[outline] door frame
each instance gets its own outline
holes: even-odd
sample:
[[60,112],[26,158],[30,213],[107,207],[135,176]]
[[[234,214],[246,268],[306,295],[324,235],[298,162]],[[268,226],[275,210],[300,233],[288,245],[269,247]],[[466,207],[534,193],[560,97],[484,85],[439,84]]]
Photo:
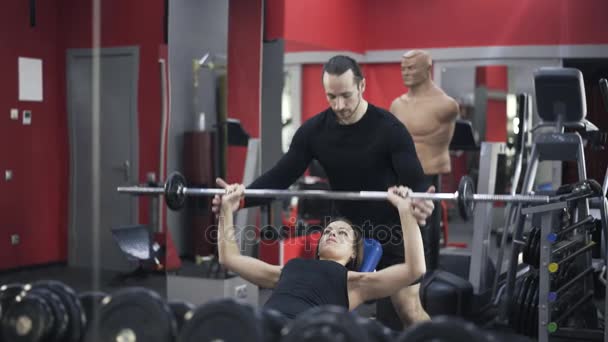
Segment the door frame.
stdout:
[[[66,56],[66,100],[68,119],[69,147],[70,151],[69,163],[69,178],[68,239],[68,264],[72,264],[72,259],[76,256],[75,249],[77,242],[75,216],[78,208],[78,204],[75,200],[75,186],[77,186],[77,178],[76,151],[78,147],[74,142],[76,137],[76,128],[73,124],[74,110],[72,103],[69,98],[73,85],[69,76],[70,64],[73,60],[80,58],[87,57],[92,59],[93,55],[94,49],[67,49]],[[139,49],[138,45],[121,47],[99,48],[100,58],[115,56],[131,56],[133,64],[133,80],[135,80],[135,85],[132,90],[131,103],[131,127],[130,142],[132,159],[130,161],[129,182],[136,182],[139,177],[139,140],[138,113]],[[138,198],[134,196],[131,200],[131,222],[125,222],[125,225],[130,224],[136,224],[139,217],[139,203]],[[92,182],[97,182],[101,183],[101,179],[92,179]],[[98,176],[101,178],[103,173],[101,171]],[[103,135],[100,131],[100,141]]]

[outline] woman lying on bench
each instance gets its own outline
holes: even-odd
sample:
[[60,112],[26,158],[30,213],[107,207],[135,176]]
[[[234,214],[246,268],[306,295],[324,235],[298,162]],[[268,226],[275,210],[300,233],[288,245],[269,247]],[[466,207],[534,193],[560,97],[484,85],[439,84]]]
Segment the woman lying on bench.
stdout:
[[325,228],[319,241],[316,260],[292,259],[283,267],[269,264],[254,258],[241,255],[239,247],[236,242],[233,221],[233,214],[238,208],[244,192],[244,185],[234,184],[226,187],[226,194],[222,195],[219,219],[218,251],[220,263],[243,278],[263,288],[275,288],[265,307],[277,310],[289,318],[295,318],[298,314],[316,306],[327,305],[338,305],[352,310],[364,302],[389,296],[420,278],[425,273],[425,262],[421,234],[415,218],[412,214],[410,200],[407,196],[409,189],[402,187],[393,187],[388,190],[388,199],[399,211],[405,247],[405,259],[403,263],[389,267],[377,272],[356,272],[363,258],[362,237],[361,232],[344,219],[334,220]]

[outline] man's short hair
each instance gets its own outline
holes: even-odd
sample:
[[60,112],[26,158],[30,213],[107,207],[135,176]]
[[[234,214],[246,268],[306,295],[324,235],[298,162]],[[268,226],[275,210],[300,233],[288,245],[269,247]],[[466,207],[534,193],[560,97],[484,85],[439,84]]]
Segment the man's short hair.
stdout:
[[351,69],[354,75],[356,85],[364,78],[360,68],[357,62],[353,58],[343,55],[336,55],[327,61],[324,66],[322,75],[327,72],[328,74],[333,75],[339,76]]

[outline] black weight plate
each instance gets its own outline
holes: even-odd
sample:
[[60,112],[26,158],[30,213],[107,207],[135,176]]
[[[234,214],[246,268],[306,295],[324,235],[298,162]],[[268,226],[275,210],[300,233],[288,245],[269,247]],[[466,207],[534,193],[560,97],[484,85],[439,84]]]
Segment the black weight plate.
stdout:
[[11,283],[0,286],[0,322],[4,313],[7,312],[10,306],[14,301],[15,297],[20,294],[23,290],[23,285],[19,283]]
[[196,342],[212,341],[235,342],[245,341],[258,342],[262,340],[262,333],[258,318],[254,310],[248,305],[239,303],[232,299],[227,298],[209,302],[200,306],[194,311],[186,315],[186,320],[179,335],[178,341],[183,342]]
[[272,309],[262,308],[260,311],[260,318],[262,327],[263,341],[266,342],[276,342],[280,341],[283,332],[289,322],[287,318],[277,311]]
[[[514,329],[515,324],[517,316],[516,315],[517,304],[515,298],[517,298],[517,293],[519,292],[524,279],[525,275],[516,279],[515,283],[514,284],[514,288],[512,297],[507,299],[509,303],[509,325]],[[506,295],[506,290],[505,293]]]
[[531,249],[531,245],[534,234],[534,229],[535,231],[536,227],[532,227],[532,228],[528,233],[526,239],[526,243],[522,249],[522,258],[523,262],[529,265],[531,264],[530,253]]
[[529,265],[529,248],[531,235],[531,231],[526,235],[525,236],[525,245],[521,248],[522,256],[522,261],[527,264]]
[[467,176],[463,176],[460,181],[458,189],[458,197],[457,199],[459,211],[462,218],[466,221],[473,217],[474,213],[475,206],[475,202],[473,200],[475,188],[472,178]]
[[186,199],[185,195],[178,192],[186,185],[186,180],[183,175],[177,172],[172,172],[167,178],[164,189],[165,191],[165,201],[168,207],[173,210],[177,210],[181,209],[184,205]]
[[53,323],[50,327],[49,336],[48,340],[60,342],[65,341],[67,336],[68,336],[69,318],[66,307],[59,296],[54,292],[47,288],[41,287],[33,287],[25,294],[36,294],[45,299],[53,314]]
[[516,318],[514,327],[516,332],[521,333],[522,329],[521,324],[521,318],[525,295],[529,287],[529,284],[531,280],[531,273],[526,274],[519,291],[516,297],[516,312],[515,316]]
[[89,291],[78,294],[78,298],[80,302],[85,318],[86,326],[96,318],[99,314],[100,309],[102,305],[102,301],[108,294],[104,292],[98,291]]
[[535,280],[535,276],[530,274],[530,281],[527,288],[525,293],[522,293],[523,299],[520,311],[520,325],[521,333],[525,334],[527,332],[528,322],[528,313],[530,309],[528,305],[534,293],[533,287]]
[[369,342],[392,342],[394,338],[392,330],[376,320],[372,319],[365,318],[358,315],[356,319],[358,325],[362,327],[367,333],[369,337]]
[[532,299],[531,304],[529,315],[529,322],[528,337],[536,338],[538,334],[538,320],[539,314],[538,310],[539,300],[539,277],[537,274],[536,279],[536,284],[534,294]]
[[48,298],[43,297],[43,293],[35,293],[30,292],[19,295],[18,301],[8,309],[3,318],[1,333],[4,341],[21,342],[48,341],[50,339],[55,321],[53,310],[50,306]]
[[516,327],[518,320],[518,313],[519,309],[517,301],[518,297],[525,279],[528,274],[526,274],[516,279],[515,285],[512,298],[509,298],[510,303],[509,308],[510,308],[509,323],[512,328],[516,331]]
[[119,290],[103,299],[97,322],[93,322],[94,329],[88,329],[86,335],[86,342],[144,341],[149,342],[162,342],[171,341],[175,338],[177,327],[172,313],[168,305],[156,292],[140,287],[132,287]]
[[515,289],[511,302],[512,307],[510,325],[514,331],[519,332],[519,325],[520,305],[518,300],[522,291],[524,287],[525,282],[529,274],[525,274],[517,281]]
[[184,301],[170,301],[168,304],[176,320],[177,326],[178,331],[180,331],[184,324],[186,315],[189,311],[193,311],[196,307],[192,304]]
[[532,282],[533,274],[529,273],[524,280],[522,287],[519,294],[517,302],[518,302],[518,311],[516,325],[517,328],[516,331],[521,334],[524,330],[525,319],[523,317],[527,311],[526,304],[527,295],[530,289],[530,285]]
[[32,284],[33,288],[42,287],[50,290],[59,296],[67,311],[68,324],[67,333],[63,341],[68,342],[79,342],[84,334],[85,320],[85,314],[77,295],[73,289],[61,282],[53,280],[47,280],[43,281],[39,281]]
[[280,342],[312,342],[339,341],[348,342],[353,341],[362,342],[369,341],[367,334],[363,327],[359,326],[356,321],[355,316],[342,307],[328,305],[319,307],[312,308],[301,314],[288,326],[287,331]]
[[540,247],[541,229],[539,228],[535,228],[531,237],[531,242],[529,246],[530,250],[529,251],[529,261],[530,261],[529,265],[537,269],[538,269],[539,265],[540,255]]
[[529,285],[527,293],[525,298],[521,317],[521,321],[522,333],[527,334],[529,331],[531,323],[530,319],[530,312],[532,308],[533,304],[532,300],[533,300],[535,294],[538,290],[538,278],[535,273],[531,277],[531,281]]
[[486,342],[487,338],[483,332],[472,323],[456,317],[437,316],[430,321],[419,323],[407,330],[398,338],[398,342],[428,341],[439,342],[454,342],[458,341],[469,342]]

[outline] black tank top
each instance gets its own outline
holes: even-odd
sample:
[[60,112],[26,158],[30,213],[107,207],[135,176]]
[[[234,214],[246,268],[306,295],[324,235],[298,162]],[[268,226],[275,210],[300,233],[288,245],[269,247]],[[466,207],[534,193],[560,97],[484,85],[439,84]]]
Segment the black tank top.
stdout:
[[264,306],[277,310],[289,318],[293,319],[299,314],[313,307],[324,305],[335,305],[344,307],[348,309],[349,303],[347,288],[347,268],[335,261],[322,260],[292,259],[283,267],[280,278],[271,296]]

